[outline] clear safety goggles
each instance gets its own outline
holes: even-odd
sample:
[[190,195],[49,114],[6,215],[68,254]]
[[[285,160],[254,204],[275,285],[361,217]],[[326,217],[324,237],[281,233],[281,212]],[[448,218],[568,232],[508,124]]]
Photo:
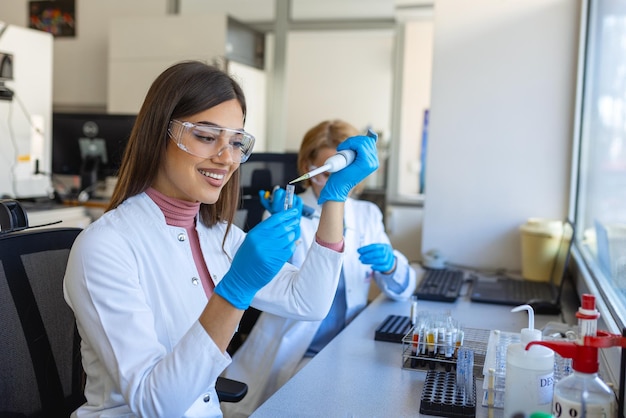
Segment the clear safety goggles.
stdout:
[[248,133],[242,130],[192,123],[187,121],[171,120],[169,124],[168,131],[170,137],[177,145],[182,150],[190,154],[203,158],[209,158],[217,156],[221,156],[226,149],[230,151],[233,161],[239,163],[245,162],[249,157],[251,153],[256,139]]

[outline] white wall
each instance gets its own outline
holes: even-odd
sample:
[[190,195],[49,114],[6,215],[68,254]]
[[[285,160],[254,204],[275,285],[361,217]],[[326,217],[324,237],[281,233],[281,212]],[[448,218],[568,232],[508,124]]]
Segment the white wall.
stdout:
[[388,134],[390,128],[393,63],[393,54],[394,32],[390,30],[382,30],[354,31],[339,31],[290,32],[288,36],[286,79],[287,109],[287,137],[285,149],[297,152],[306,130],[324,120],[338,118],[343,119],[360,129],[370,126],[375,130]]
[[[104,1],[76,0],[76,38],[54,38],[53,91],[53,102],[55,107],[83,108],[90,107],[105,109],[107,101],[108,53],[109,24],[112,19],[118,17],[143,16],[162,16],[166,14],[169,0],[108,0]],[[23,27],[28,27],[28,0],[0,1],[0,16],[3,21]]]
[[211,62],[213,58],[225,56],[227,19],[225,14],[198,15],[182,16],[175,15],[144,17],[128,17],[111,19],[110,27],[108,63],[109,69],[108,80],[107,111],[111,113],[138,113],[147,92],[154,79],[165,69],[178,61],[193,59]]
[[266,110],[267,74],[263,71],[246,65],[231,61],[228,65],[228,71],[237,81],[240,85],[245,95],[248,112],[246,116],[245,129],[255,137],[255,141],[254,152],[263,152],[267,151],[266,128],[266,122],[267,114]]
[[178,0],[179,4],[179,13],[182,15],[192,15],[218,13],[230,14],[236,16],[239,20],[260,22],[273,20],[275,16],[275,0]]
[[455,0],[437,0],[435,7],[435,26],[429,146],[422,248],[426,251],[438,247],[452,263],[481,267],[519,269],[521,265],[519,226],[531,217],[563,218],[567,216],[580,2],[571,0],[526,0],[522,1],[478,0],[459,2]]
[[418,19],[405,22],[404,27],[404,41],[402,77],[402,89],[400,115],[401,122],[399,135],[402,145],[402,152],[398,152],[397,159],[398,163],[393,172],[403,180],[397,184],[399,196],[415,195],[422,192],[419,186],[419,179],[421,167],[420,158],[422,147],[422,134],[424,126],[424,111],[430,108],[431,99],[432,63],[434,24],[432,17],[425,19]]
[[386,231],[394,248],[401,252],[411,262],[419,262],[422,258],[422,247],[423,209],[420,204],[407,205],[395,204],[393,202],[387,205],[385,224],[386,222]]
[[[378,19],[394,17],[394,3],[409,3],[413,5],[421,3],[432,4],[432,0],[422,2],[414,0],[406,1],[388,0],[291,0],[291,16],[293,20],[344,19]],[[181,14],[192,13],[218,13],[222,12],[229,13],[244,21],[271,21],[275,19],[276,0],[179,0]]]

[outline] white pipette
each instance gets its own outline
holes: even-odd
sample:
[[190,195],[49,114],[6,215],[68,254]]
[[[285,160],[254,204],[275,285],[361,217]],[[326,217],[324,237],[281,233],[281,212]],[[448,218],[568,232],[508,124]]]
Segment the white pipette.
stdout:
[[[310,171],[288,183],[291,184],[308,179],[324,172],[329,172],[333,173],[344,168],[353,162],[356,156],[355,150],[343,150],[327,159],[323,165],[315,169]],[[377,134],[370,129],[369,128],[366,135],[377,140]]]

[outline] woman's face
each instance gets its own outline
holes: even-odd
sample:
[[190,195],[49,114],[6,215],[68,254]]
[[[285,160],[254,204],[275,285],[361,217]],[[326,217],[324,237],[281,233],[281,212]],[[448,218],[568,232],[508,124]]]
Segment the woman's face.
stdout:
[[[328,147],[323,147],[318,150],[317,156],[315,160],[309,161],[310,165],[307,169],[309,171],[315,168],[322,166],[327,159],[336,154],[336,149]],[[318,197],[321,191],[329,177],[330,173],[326,172],[325,173],[321,173],[315,176],[310,179],[311,185],[316,196]]]
[[[214,204],[218,199],[222,189],[240,164],[234,160],[232,150],[227,147],[219,154],[206,158],[195,156],[179,148],[174,141],[168,139],[166,151],[166,155],[155,181],[152,187],[167,196],[191,202],[200,202],[206,204]],[[234,99],[222,103],[199,113],[180,119],[183,121],[198,124],[208,124],[224,128],[243,129],[243,112],[238,101]]]

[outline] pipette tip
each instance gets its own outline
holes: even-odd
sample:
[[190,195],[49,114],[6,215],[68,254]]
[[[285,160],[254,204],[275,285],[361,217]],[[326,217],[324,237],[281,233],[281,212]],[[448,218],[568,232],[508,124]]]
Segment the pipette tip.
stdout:
[[292,184],[295,183],[308,179],[310,177],[309,174],[310,173],[307,173],[295,179],[290,181],[288,184]]

